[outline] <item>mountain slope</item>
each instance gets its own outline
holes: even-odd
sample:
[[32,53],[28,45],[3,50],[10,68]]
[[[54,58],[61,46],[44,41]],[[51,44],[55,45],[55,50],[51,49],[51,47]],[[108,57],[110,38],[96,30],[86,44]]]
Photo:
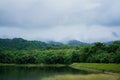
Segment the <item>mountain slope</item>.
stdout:
[[24,50],[38,49],[43,49],[48,45],[46,43],[39,41],[28,41],[21,38],[15,38],[13,39],[0,39],[0,48],[3,49],[7,49],[12,50],[10,49]]
[[69,40],[67,44],[69,45],[78,46],[89,45],[88,43],[81,42],[77,40],[70,40],[70,42]]

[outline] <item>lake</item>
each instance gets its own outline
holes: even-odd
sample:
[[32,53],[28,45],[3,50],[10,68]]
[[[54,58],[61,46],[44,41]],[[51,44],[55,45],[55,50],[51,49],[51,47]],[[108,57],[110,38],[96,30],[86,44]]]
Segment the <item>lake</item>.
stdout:
[[0,66],[0,80],[40,80],[44,78],[57,76],[58,75],[68,75],[66,74],[74,75],[78,74],[83,75],[91,74],[95,72],[85,71],[87,70],[80,70],[65,66],[63,67],[64,66],[60,67],[52,67],[54,66],[49,67],[51,66],[47,67],[48,66],[40,67],[41,66],[37,67],[39,66],[34,67],[36,66],[32,67],[18,66]]

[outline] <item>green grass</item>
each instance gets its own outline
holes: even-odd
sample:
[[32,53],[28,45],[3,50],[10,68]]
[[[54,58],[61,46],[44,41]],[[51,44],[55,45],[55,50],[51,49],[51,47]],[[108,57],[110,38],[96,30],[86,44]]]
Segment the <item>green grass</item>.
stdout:
[[93,69],[105,71],[114,72],[119,72],[120,74],[120,64],[103,64],[97,63],[99,64],[95,63],[74,63],[70,65],[71,67],[79,69],[84,68]]
[[44,78],[41,80],[119,80],[120,79],[118,75],[102,74],[91,74],[89,75],[60,75],[52,77]]

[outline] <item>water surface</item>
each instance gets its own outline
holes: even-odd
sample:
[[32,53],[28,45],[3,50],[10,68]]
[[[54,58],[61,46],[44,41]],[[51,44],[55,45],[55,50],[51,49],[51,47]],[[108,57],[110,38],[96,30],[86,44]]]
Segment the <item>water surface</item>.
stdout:
[[19,66],[0,66],[0,80],[40,80],[47,77],[53,77],[59,75],[65,75],[70,74],[74,75],[78,74],[85,75],[95,73],[93,72],[92,72],[84,70],[80,70],[69,67],[64,67],[66,66],[62,67],[56,67],[50,66],[52,67],[43,66],[45,67],[41,67],[35,66],[37,67],[33,66],[35,67],[29,67],[21,66],[23,67]]

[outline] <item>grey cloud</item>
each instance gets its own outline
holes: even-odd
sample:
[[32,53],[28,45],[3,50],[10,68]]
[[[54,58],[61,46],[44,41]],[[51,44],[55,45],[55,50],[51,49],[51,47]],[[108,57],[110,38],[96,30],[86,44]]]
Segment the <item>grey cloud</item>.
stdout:
[[90,26],[80,25],[73,26],[75,25],[71,26],[59,26],[45,29],[37,28],[31,29],[30,27],[29,29],[17,28],[4,27],[0,28],[0,36],[5,37],[7,36],[9,38],[17,37],[21,37],[25,39],[32,40],[44,40],[42,41],[47,40],[63,41],[74,39],[79,40],[85,42],[89,42],[104,41],[119,40],[120,40],[120,27],[109,27],[111,28],[104,26],[95,26],[97,25],[92,26],[88,27]]
[[24,0],[18,1],[14,0],[8,1],[10,0],[3,0],[1,1],[0,12],[3,13],[0,17],[2,17],[0,21],[1,25],[5,25],[22,26],[42,26],[40,27],[49,26],[61,25],[80,24],[88,24],[95,25],[93,24],[104,25],[119,25],[119,20],[120,16],[119,15],[120,11],[118,8],[120,7],[119,4],[120,1],[119,0],[113,1],[109,1],[108,3],[108,0],[107,1],[101,0],[90,0],[92,1],[86,0],[49,0]]
[[71,39],[75,39],[84,41],[89,42],[93,41],[114,40],[120,39],[120,13],[119,6],[120,1],[118,0],[92,0],[0,0],[0,37],[22,37],[26,39],[51,39],[58,40]]
[[119,16],[120,12],[120,8],[119,10],[120,5],[120,1],[119,0],[111,1],[105,0],[101,0],[101,8],[100,6],[96,12],[96,16],[97,14],[96,19],[97,17],[97,23],[98,21],[99,25],[115,26],[120,26],[120,22],[119,24],[120,20],[120,14]]
[[112,32],[112,35],[116,37],[119,37],[120,35],[119,36],[116,32]]

